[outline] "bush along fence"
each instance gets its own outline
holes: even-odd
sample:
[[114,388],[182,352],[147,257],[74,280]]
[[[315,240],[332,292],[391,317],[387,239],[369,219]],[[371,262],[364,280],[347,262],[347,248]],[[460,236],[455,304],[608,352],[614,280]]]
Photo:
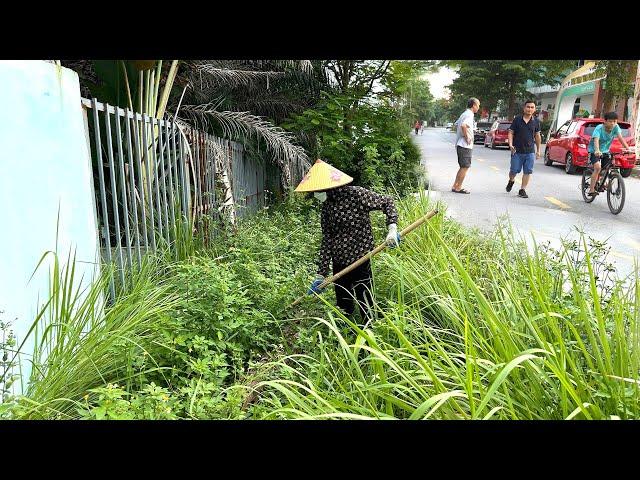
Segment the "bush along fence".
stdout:
[[[94,99],[82,99],[82,105],[86,111],[88,141],[91,151],[96,208],[103,261],[114,269],[109,287],[112,299],[118,289],[126,285],[126,270],[140,264],[145,253],[162,250],[180,258],[196,232],[207,244],[222,219],[235,228],[237,219],[264,206],[266,185],[279,185],[279,168],[247,154],[243,144],[214,136],[196,129],[180,120],[159,119],[102,103]],[[302,173],[295,171],[293,180],[300,180]]]

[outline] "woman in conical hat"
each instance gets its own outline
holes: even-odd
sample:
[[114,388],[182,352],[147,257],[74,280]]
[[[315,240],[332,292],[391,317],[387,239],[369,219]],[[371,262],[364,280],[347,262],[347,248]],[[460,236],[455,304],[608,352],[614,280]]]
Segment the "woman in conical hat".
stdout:
[[[388,227],[387,243],[394,248],[401,241],[397,231],[397,210],[391,197],[378,194],[362,187],[347,185],[354,180],[350,176],[321,160],[317,160],[294,191],[299,192],[312,192],[322,202],[321,215],[322,240],[320,249],[317,275],[310,287],[308,293],[321,293],[318,287],[329,273],[330,262],[334,274],[342,270],[375,248],[369,213],[374,210],[382,210],[385,214]],[[362,318],[371,315],[367,306],[372,304],[371,291],[371,267],[368,261],[335,281],[335,292],[338,306],[348,314],[354,313],[354,296],[357,300]]]

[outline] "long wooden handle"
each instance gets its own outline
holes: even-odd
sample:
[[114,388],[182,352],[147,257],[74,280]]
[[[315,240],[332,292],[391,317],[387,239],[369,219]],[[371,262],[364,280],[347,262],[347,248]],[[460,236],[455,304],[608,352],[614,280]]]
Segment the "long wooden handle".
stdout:
[[[320,290],[329,284],[334,282],[343,276],[364,263],[365,262],[388,246],[385,242],[366,254],[339,272],[323,281],[318,287]],[[439,210],[432,210],[432,211],[423,216],[408,226],[400,232],[401,237],[403,237],[422,224],[437,214]],[[287,308],[291,308],[303,300],[307,295],[305,294],[300,297],[291,304]]]

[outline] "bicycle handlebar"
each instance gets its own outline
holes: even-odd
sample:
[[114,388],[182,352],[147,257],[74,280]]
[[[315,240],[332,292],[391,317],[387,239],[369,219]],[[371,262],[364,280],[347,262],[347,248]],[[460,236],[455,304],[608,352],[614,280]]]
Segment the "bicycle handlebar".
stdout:
[[628,154],[634,153],[635,152],[631,149],[627,149],[629,150],[624,150],[620,152],[611,152],[601,153],[601,157],[599,158],[609,158],[621,156]]

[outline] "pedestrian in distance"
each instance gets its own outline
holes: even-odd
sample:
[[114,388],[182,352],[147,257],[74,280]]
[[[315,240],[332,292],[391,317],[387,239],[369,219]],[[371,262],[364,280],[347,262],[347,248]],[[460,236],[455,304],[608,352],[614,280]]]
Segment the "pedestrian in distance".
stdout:
[[[392,248],[397,247],[401,239],[397,229],[398,214],[392,197],[379,194],[359,186],[348,186],[354,179],[321,160],[318,159],[296,188],[295,192],[314,192],[314,196],[322,203],[320,218],[322,237],[318,261],[318,268],[316,277],[309,288],[307,294],[320,293],[324,290],[319,288],[327,276],[331,265],[334,274],[338,273],[375,248],[369,212],[379,209],[385,213],[388,232],[385,241]],[[371,308],[372,304],[372,278],[370,261],[368,260],[334,282],[337,305],[348,315],[354,314],[354,297],[359,308],[361,319],[372,320]]]
[[460,116],[456,122],[456,151],[458,160],[459,168],[452,187],[452,192],[458,193],[469,194],[468,190],[462,188],[462,184],[471,165],[472,151],[474,143],[474,116],[480,108],[480,102],[477,98],[471,97],[467,103],[467,108]]
[[420,135],[422,135],[424,129],[424,125],[425,121],[422,121],[420,124]]
[[511,153],[511,158],[509,174],[509,179],[506,188],[507,193],[511,191],[514,183],[515,176],[522,171],[523,173],[521,187],[519,190],[518,196],[522,198],[528,198],[526,191],[534,167],[535,159],[541,157],[541,143],[540,122],[534,115],[537,106],[533,100],[527,100],[524,104],[522,114],[515,116],[508,131],[508,143]]
[[415,133],[415,135],[418,135],[420,127],[420,123],[419,120],[416,120],[414,127]]
[[[588,195],[591,196],[599,195],[595,188],[600,172],[603,167],[601,161],[602,155],[610,153],[611,144],[614,138],[617,138],[624,147],[625,152],[630,150],[628,145],[624,139],[620,128],[617,124],[618,116],[616,112],[609,112],[604,115],[604,123],[597,125],[593,131],[588,147],[589,157],[589,162],[593,167],[593,172],[591,179]],[[607,164],[604,165],[605,169],[609,161],[607,158]]]

